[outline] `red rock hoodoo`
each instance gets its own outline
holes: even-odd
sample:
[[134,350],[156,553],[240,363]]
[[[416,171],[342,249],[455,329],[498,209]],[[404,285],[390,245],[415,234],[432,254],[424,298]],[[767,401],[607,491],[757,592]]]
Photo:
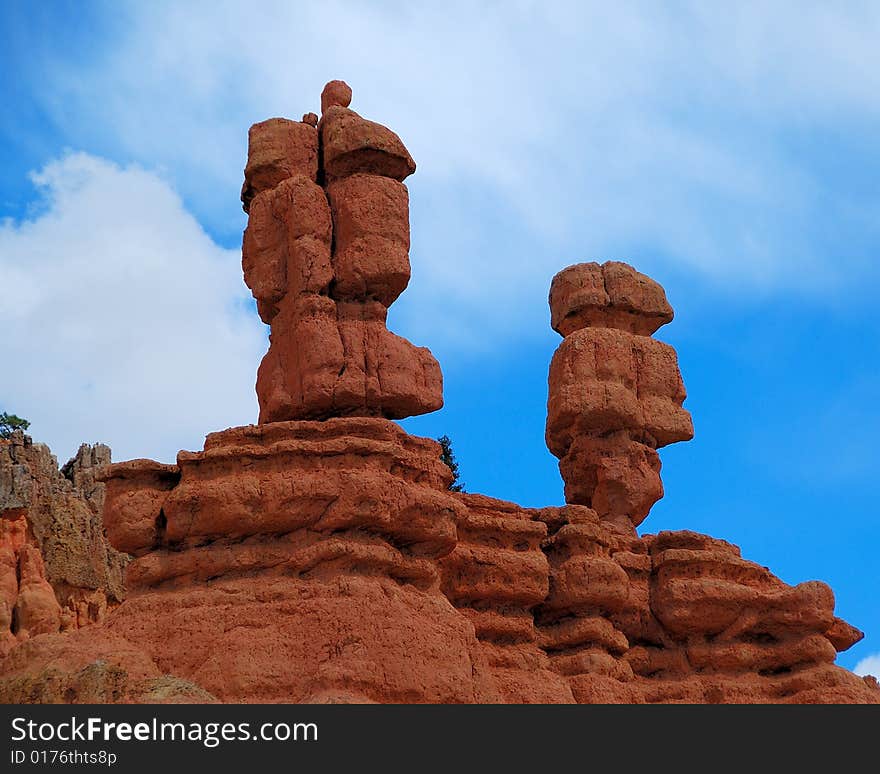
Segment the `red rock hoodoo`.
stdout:
[[[861,633],[835,616],[832,590],[817,581],[790,587],[725,542],[689,531],[638,536],[636,528],[663,493],[657,448],[694,435],[675,352],[651,335],[673,317],[662,287],[623,263],[577,264],[556,275],[550,293],[552,325],[564,338],[550,365],[546,442],[561,464],[566,506],[531,509],[480,495],[455,492],[438,443],[406,433],[392,421],[442,406],[441,370],[432,355],[387,331],[386,309],[404,291],[410,277],[407,177],[416,167],[397,134],[350,111],[351,89],[333,80],[321,96],[321,118],[310,112],[299,122],[276,118],[252,126],[242,199],[249,218],[243,242],[243,272],[272,338],[258,375],[259,424],[209,434],[203,452],[180,452],[174,466],[137,459],[69,475],[101,490],[105,535],[116,549],[132,557],[125,569],[126,600],[117,605],[116,555],[95,538],[76,545],[76,566],[104,571],[98,582],[71,580],[9,485],[0,528],[0,700],[15,702],[816,702],[880,703],[878,684],[834,665],[835,654],[861,639]],[[93,589],[113,600],[84,615],[73,587]],[[0,458],[0,485],[22,475]]]
[[259,369],[257,384],[261,423],[346,416],[373,416],[397,419],[436,410],[442,406],[442,379],[439,365],[427,349],[416,347],[386,329],[387,309],[409,284],[409,198],[403,180],[415,170],[415,163],[396,134],[348,109],[352,91],[340,80],[328,83],[322,95],[322,118],[315,126],[309,113],[301,123],[277,117],[254,125],[249,132],[249,149],[242,199],[249,218],[243,241],[243,270],[264,322],[271,325],[271,345]]
[[672,320],[673,314],[660,285],[622,262],[576,264],[562,271],[553,280],[550,293],[551,325],[565,338],[551,361],[546,439],[549,450],[560,459],[560,470],[565,483],[566,502],[593,507],[603,519],[640,524],[663,493],[657,448],[678,441],[690,440],[693,436],[691,416],[681,407],[686,395],[673,348],[650,337],[660,326]]

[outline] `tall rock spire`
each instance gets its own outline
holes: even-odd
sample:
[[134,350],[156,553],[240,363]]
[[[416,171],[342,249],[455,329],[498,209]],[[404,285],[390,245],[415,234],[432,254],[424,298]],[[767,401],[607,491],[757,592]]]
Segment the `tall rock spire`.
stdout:
[[554,276],[549,297],[552,327],[564,337],[550,364],[546,441],[551,452],[560,459],[566,502],[593,507],[603,519],[614,521],[628,520],[635,526],[644,520],[653,504],[663,496],[657,448],[694,437],[690,414],[681,407],[686,395],[673,348],[650,337],[661,326],[672,320],[673,312],[660,285],[623,262],[575,264]]
[[249,218],[243,241],[243,271],[264,322],[271,326],[270,347],[260,367],[257,380],[261,423],[346,416],[376,416],[397,419],[438,410],[442,405],[442,374],[432,354],[391,333],[386,327],[387,310],[407,286],[410,277],[409,194],[402,180],[415,171],[415,164],[399,137],[386,127],[366,120],[348,108],[352,90],[342,81],[330,81],[321,95],[322,116],[316,127],[314,114],[306,114],[301,123],[277,117],[251,126],[242,201]]

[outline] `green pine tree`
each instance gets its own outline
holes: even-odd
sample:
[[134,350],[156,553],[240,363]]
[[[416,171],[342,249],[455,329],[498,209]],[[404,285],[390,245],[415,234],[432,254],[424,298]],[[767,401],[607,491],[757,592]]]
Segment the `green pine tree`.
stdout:
[[459,481],[459,467],[454,455],[450,438],[446,434],[437,439],[440,444],[442,449],[441,460],[450,470],[453,476],[452,482],[449,486],[449,491],[460,492],[464,492],[464,483]]
[[30,425],[30,422],[15,415],[4,412],[0,412],[0,438],[7,439],[11,437],[12,433],[18,430],[26,431]]

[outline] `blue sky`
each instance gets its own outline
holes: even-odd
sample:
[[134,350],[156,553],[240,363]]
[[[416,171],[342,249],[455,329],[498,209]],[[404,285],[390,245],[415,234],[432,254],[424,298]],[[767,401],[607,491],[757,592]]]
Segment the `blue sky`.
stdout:
[[880,671],[880,606],[876,599],[880,343],[878,235],[880,228],[880,48],[880,8],[875,4],[743,3],[724,10],[718,4],[494,3],[47,3],[0,3],[0,38],[9,63],[0,79],[0,280],[3,284],[0,407],[32,419],[32,433],[66,459],[81,441],[110,442],[116,459],[147,456],[170,461],[178,448],[200,448],[205,432],[257,419],[253,374],[267,343],[240,276],[240,240],[245,221],[238,201],[248,125],[265,117],[316,111],[323,82],[342,77],[354,88],[353,109],[398,131],[419,165],[410,180],[413,280],[388,317],[392,329],[433,350],[444,368],[446,407],[440,412],[403,423],[412,433],[451,435],[467,488],[533,506],[561,503],[562,481],[543,443],[547,366],[559,339],[548,327],[547,291],[554,272],[578,260],[626,260],[664,284],[677,318],[657,335],[677,347],[696,432],[694,441],[662,450],[666,495],[642,526],[645,531],[687,527],[730,540],[790,583],[822,578],[835,588],[839,613],[868,635],[839,661],[850,668],[873,655],[872,671]]

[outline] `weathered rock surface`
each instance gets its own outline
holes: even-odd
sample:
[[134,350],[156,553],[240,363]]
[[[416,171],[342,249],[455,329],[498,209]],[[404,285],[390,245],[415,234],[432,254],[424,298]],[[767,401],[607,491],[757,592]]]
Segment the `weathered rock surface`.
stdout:
[[[317,422],[278,423],[237,428],[208,436],[203,453],[180,453],[176,467],[141,460],[114,465],[104,471],[108,535],[136,556],[125,571],[129,599],[110,614],[100,632],[129,643],[157,675],[173,676],[196,685],[221,701],[403,701],[474,702],[497,696],[471,624],[442,596],[436,558],[450,552],[456,544],[456,520],[466,509],[448,489],[451,475],[441,461],[437,442],[411,437],[392,422],[378,418],[341,418]],[[150,675],[127,666],[120,664],[138,685]],[[64,674],[57,680],[75,680],[77,673]]]
[[564,337],[578,330],[590,327],[620,329],[639,336],[650,336],[661,326],[672,321],[673,311],[661,286],[650,278],[636,271],[625,263],[610,261],[604,264],[592,263],[575,264],[559,272],[553,279],[550,292],[551,326]]
[[615,703],[640,701],[641,695],[632,684],[633,676],[630,666],[622,657],[630,647],[626,636],[614,626],[611,616],[625,608],[630,596],[628,574],[614,558],[614,552],[630,545],[634,536],[632,529],[603,524],[594,510],[578,505],[571,505],[563,508],[547,508],[536,512],[535,516],[547,525],[549,534],[544,546],[550,565],[550,589],[536,615],[542,647],[550,655],[552,667],[567,678],[576,701],[580,703]]
[[549,565],[541,546],[547,534],[546,527],[517,505],[483,496],[462,493],[455,496],[464,505],[457,517],[457,543],[454,550],[438,561],[444,594],[472,625],[494,686],[495,695],[488,695],[485,700],[514,703],[574,703],[574,698],[565,679],[551,670],[548,655],[540,648],[533,611],[547,596],[550,580]]
[[198,686],[176,677],[164,675],[145,653],[121,637],[98,625],[62,634],[48,634],[30,639],[18,646],[0,665],[0,698],[5,703],[61,703],[78,704],[113,703],[217,703],[217,699]]
[[[464,509],[447,489],[449,476],[434,442],[410,437],[387,419],[351,419],[260,425],[209,435],[204,452],[178,455],[179,482],[137,513],[144,524],[162,524],[126,571],[130,600],[108,621],[107,628],[141,645],[164,671],[195,682],[223,701],[320,701],[329,696],[338,700],[463,702],[480,696],[473,674],[477,644],[471,628],[440,593],[435,557],[448,553],[456,543],[456,514]],[[154,481],[130,477],[125,463],[108,471],[108,524],[132,491],[143,485],[154,494]]]
[[[142,459],[110,465],[106,447],[84,447],[61,475],[47,450],[18,436],[0,449],[0,702],[479,702],[620,703],[695,702],[880,703],[878,684],[833,665],[836,654],[860,640],[861,632],[835,616],[832,590],[816,581],[789,586],[724,541],[687,531],[638,536],[636,528],[663,493],[657,448],[693,436],[675,351],[650,336],[673,315],[661,286],[623,263],[579,264],[557,274],[549,294],[553,327],[565,337],[551,363],[546,441],[560,461],[567,505],[534,509],[483,496],[450,491],[452,476],[435,441],[410,436],[390,420],[441,406],[441,375],[432,356],[387,331],[384,315],[409,281],[408,193],[401,182],[415,167],[397,135],[349,110],[351,90],[336,80],[322,94],[322,118],[272,119],[252,127],[243,203],[251,213],[243,247],[243,271],[273,338],[257,379],[261,423],[210,434],[200,452],[180,452],[173,466]],[[125,567],[126,599],[120,605],[122,560],[105,543],[96,515],[102,507],[107,539],[132,559]],[[85,593],[105,596],[105,604],[81,610]]]
[[352,90],[341,81],[333,81],[323,90],[321,120],[315,126],[307,114],[301,123],[278,118],[253,125],[249,134],[249,151],[242,197],[249,218],[243,241],[243,270],[263,321],[271,325],[270,348],[260,367],[257,382],[261,423],[343,416],[372,416],[398,419],[439,409],[442,405],[442,374],[433,355],[386,330],[387,307],[405,290],[410,278],[409,198],[402,181],[416,166],[397,135],[348,109]]
[[550,290],[551,323],[565,338],[551,360],[546,437],[549,450],[560,459],[560,471],[565,482],[565,502],[593,507],[605,520],[629,519],[636,526],[644,520],[653,504],[663,496],[657,448],[694,437],[691,416],[682,406],[686,394],[673,348],[650,337],[651,332],[672,319],[672,311],[660,286],[624,263],[580,263],[564,270],[555,276]]
[[97,470],[110,462],[110,449],[104,445],[82,446],[76,455],[59,471],[56,459],[45,445],[33,443],[28,436],[18,431],[9,439],[0,439],[0,657],[17,643],[40,634],[72,629],[102,620],[108,609],[120,602],[124,594],[123,573],[128,557],[112,548],[104,537],[102,523],[104,488],[96,479]]

